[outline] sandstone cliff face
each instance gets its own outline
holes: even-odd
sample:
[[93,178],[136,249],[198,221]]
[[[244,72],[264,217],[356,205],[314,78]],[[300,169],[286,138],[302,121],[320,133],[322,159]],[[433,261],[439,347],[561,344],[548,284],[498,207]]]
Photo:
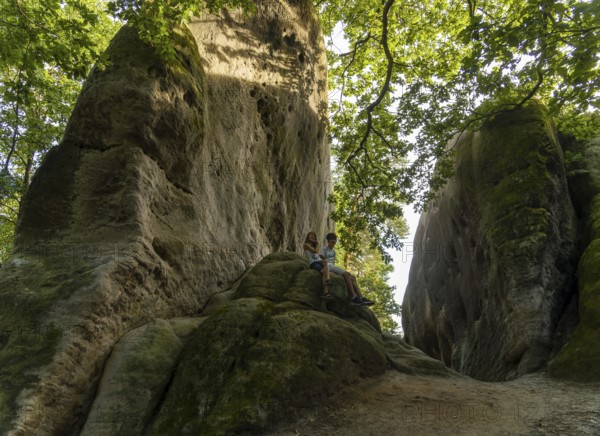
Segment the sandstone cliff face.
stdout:
[[81,425],[80,419],[92,399],[103,365],[114,344],[124,333],[153,319],[197,314],[211,295],[230,286],[240,275],[270,251],[295,250],[308,230],[326,231],[329,153],[325,135],[326,75],[324,52],[317,22],[307,2],[259,2],[257,15],[245,18],[239,13],[201,19],[175,33],[176,58],[164,63],[127,28],[122,29],[109,46],[107,67],[95,69],[86,83],[68,125],[64,141],[50,153],[31,184],[18,225],[14,252],[0,273],[0,434],[64,434]]
[[403,327],[411,344],[440,359],[454,369],[482,380],[498,380],[511,379],[540,368],[549,359],[557,326],[575,289],[574,272],[578,256],[576,215],[568,193],[563,154],[552,126],[545,118],[541,109],[534,102],[526,108],[498,116],[476,133],[462,135],[452,146],[456,153],[456,176],[447,184],[421,217],[415,240],[415,253],[403,305]]

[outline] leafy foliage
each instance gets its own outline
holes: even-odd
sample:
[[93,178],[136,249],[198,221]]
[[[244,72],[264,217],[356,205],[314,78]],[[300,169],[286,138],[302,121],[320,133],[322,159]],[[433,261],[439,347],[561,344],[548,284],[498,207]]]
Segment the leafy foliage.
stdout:
[[157,1],[135,0],[113,0],[108,3],[108,9],[115,16],[140,30],[140,38],[154,46],[160,54],[168,58],[174,55],[174,51],[170,37],[173,27],[205,12],[215,13],[224,8],[242,7],[246,11],[251,12],[256,8],[252,0],[179,0]]
[[118,25],[106,15],[102,3],[94,0],[72,1],[47,0],[35,1],[16,1],[0,2],[0,38],[2,42],[0,49],[0,263],[7,257],[11,249],[14,230],[22,197],[26,191],[31,177],[47,150],[59,142],[84,78],[107,44]]
[[378,245],[398,247],[398,241],[390,237],[389,217],[399,213],[399,203],[408,202],[423,206],[451,173],[452,150],[445,147],[453,136],[479,127],[483,121],[501,112],[519,107],[532,98],[542,99],[561,126],[582,139],[598,132],[600,123],[594,112],[600,104],[599,86],[600,10],[598,1],[510,0],[398,0],[347,2],[332,0],[316,2],[324,31],[331,35],[341,31],[350,49],[341,53],[332,37],[329,43],[330,89],[335,90],[331,99],[331,129],[333,152],[337,162],[339,192],[334,199],[338,207],[335,218],[356,231],[368,230]]

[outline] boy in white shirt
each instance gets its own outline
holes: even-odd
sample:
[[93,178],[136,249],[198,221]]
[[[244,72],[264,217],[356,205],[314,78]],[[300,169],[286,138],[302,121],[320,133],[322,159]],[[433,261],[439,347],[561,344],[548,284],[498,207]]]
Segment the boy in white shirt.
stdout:
[[326,235],[327,245],[318,253],[325,258],[329,266],[329,272],[340,275],[344,278],[351,300],[351,304],[371,306],[374,302],[364,297],[359,288],[355,277],[344,269],[335,265],[336,258],[336,254],[334,247],[337,241],[337,237],[335,233],[330,233]]

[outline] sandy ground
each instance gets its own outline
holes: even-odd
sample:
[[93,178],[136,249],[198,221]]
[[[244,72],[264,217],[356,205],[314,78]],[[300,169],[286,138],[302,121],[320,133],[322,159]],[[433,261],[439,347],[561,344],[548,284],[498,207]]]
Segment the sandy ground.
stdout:
[[318,409],[301,411],[294,421],[279,425],[267,434],[281,436],[286,435],[437,435],[600,435],[600,384],[588,385],[564,382],[551,379],[542,373],[532,374],[510,382],[498,383],[486,383],[467,378],[448,378],[411,376],[390,370],[386,375],[375,379],[366,380],[341,392],[331,399],[329,405]]

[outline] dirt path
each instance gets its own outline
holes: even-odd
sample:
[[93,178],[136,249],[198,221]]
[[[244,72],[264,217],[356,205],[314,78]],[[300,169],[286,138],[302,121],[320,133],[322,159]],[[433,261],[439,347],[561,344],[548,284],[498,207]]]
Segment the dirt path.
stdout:
[[526,376],[514,381],[502,383],[486,383],[467,378],[447,378],[411,376],[392,371],[379,378],[368,380],[347,389],[332,399],[329,406],[318,410],[303,411],[295,422],[281,425],[267,434],[280,436],[287,435],[408,435],[521,435],[600,435],[600,384],[586,385],[556,381],[540,373]]

